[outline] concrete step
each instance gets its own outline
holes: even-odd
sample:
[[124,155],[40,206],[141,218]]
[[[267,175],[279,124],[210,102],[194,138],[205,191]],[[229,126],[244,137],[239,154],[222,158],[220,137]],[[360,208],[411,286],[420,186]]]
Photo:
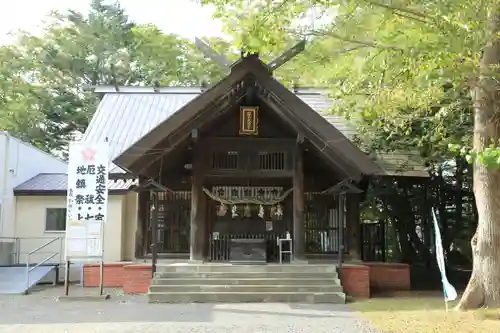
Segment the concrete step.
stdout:
[[214,293],[229,292],[235,292],[237,293],[242,292],[265,293],[275,292],[279,293],[286,292],[303,292],[316,293],[339,292],[343,292],[342,287],[337,285],[283,285],[279,284],[271,285],[228,285],[151,285],[148,292],[155,293],[187,292],[210,292]]
[[327,292],[323,293],[303,292],[220,292],[216,293],[210,292],[175,292],[163,293],[151,292],[147,294],[149,303],[243,303],[248,302],[291,303],[324,303],[345,304],[345,294],[340,292]]
[[184,279],[188,278],[215,279],[243,279],[247,278],[260,279],[274,278],[289,279],[316,278],[317,279],[337,279],[338,277],[337,273],[300,272],[235,272],[230,271],[226,272],[156,272],[154,278],[164,279],[167,278]]
[[250,278],[232,279],[224,277],[218,278],[186,278],[182,279],[162,278],[157,278],[153,279],[151,285],[159,286],[160,285],[308,285],[327,285],[340,286],[340,280],[336,278],[321,279],[317,278],[283,278],[279,277],[275,278]]
[[314,273],[336,273],[337,271],[335,265],[315,264],[317,265],[299,264],[268,264],[264,265],[232,264],[181,264],[161,265],[157,265],[157,272],[200,272],[204,273],[213,272],[231,272],[235,273],[244,272],[284,272],[288,273],[290,272],[297,273],[301,272]]

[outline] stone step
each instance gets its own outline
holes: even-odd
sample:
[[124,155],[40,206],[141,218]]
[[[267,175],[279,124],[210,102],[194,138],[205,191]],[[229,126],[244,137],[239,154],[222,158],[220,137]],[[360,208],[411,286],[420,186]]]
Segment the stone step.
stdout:
[[151,285],[149,288],[149,292],[154,293],[188,292],[210,292],[214,293],[229,292],[243,292],[264,293],[268,293],[272,292],[279,293],[287,292],[291,293],[296,292],[323,293],[332,292],[343,292],[342,287],[337,285],[284,285],[280,284],[272,285],[213,285],[204,285]]
[[218,278],[186,278],[180,279],[164,278],[157,278],[153,279],[151,285],[226,285],[308,285],[327,285],[340,286],[340,280],[336,278],[321,279],[317,278],[284,278],[280,277],[276,278],[248,278],[232,279],[224,277]]
[[163,293],[151,292],[147,294],[149,303],[240,303],[249,302],[290,303],[324,303],[345,304],[345,294],[340,292],[327,292],[323,293],[303,292],[220,292],[216,293],[210,292],[175,292]]
[[313,278],[318,279],[338,279],[337,273],[300,272],[235,272],[230,271],[226,272],[159,272],[155,273],[154,278],[158,278],[162,279],[169,278],[181,279],[192,278],[198,278],[205,279],[209,278],[216,279],[243,279],[247,278],[260,279],[272,278],[291,279]]
[[315,264],[317,265],[284,264],[249,265],[239,264],[181,264],[161,265],[157,265],[157,272],[200,272],[204,273],[213,272],[231,272],[235,273],[240,272],[284,272],[288,273],[290,272],[297,273],[301,272],[320,273],[337,273],[336,265]]

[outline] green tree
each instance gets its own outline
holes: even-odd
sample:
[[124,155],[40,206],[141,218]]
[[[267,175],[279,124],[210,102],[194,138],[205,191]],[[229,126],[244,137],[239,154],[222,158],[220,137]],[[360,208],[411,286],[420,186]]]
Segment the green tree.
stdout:
[[[141,84],[150,85],[156,82],[164,86],[172,86],[176,85],[185,86],[198,86],[203,79],[208,83],[215,83],[226,74],[225,70],[208,59],[188,40],[176,35],[162,33],[155,25],[140,25],[132,29],[133,38],[136,44],[132,52],[132,56],[135,61],[135,66],[130,70],[136,74],[137,79]],[[217,49],[229,49],[229,44],[218,38],[212,38],[208,40],[213,47]]]
[[[500,4],[496,1],[471,2],[463,0],[450,0],[442,2],[418,1],[390,1],[371,0],[325,1],[321,0],[267,1],[205,0],[216,5],[218,13],[234,36],[236,43],[250,51],[273,52],[277,48],[284,48],[282,39],[291,35],[309,37],[314,43],[326,37],[337,54],[323,60],[323,70],[318,81],[328,84],[335,96],[341,100],[335,111],[348,116],[357,121],[384,129],[392,135],[407,136],[413,131],[416,123],[429,122],[433,124],[435,134],[446,132],[450,118],[455,123],[471,118],[463,112],[474,109],[474,130],[471,150],[463,149],[474,166],[474,192],[479,215],[478,226],[471,243],[473,251],[474,266],[469,284],[458,306],[459,309],[476,308],[481,306],[500,307],[500,237],[500,219],[497,212],[500,208],[500,172],[496,167],[499,163],[497,144],[500,137],[498,123],[500,100],[497,77],[500,60],[500,44],[498,37],[500,26]],[[304,24],[304,20],[315,13],[322,18],[319,25]]]
[[[101,0],[92,0],[89,13],[85,14],[70,10],[64,13],[54,13],[40,36],[21,33],[16,43],[2,48],[0,54],[0,71],[3,99],[0,117],[0,128],[8,130],[48,151],[65,151],[68,141],[84,132],[97,107],[100,96],[84,89],[86,86],[105,85],[198,85],[200,81],[214,82],[224,74],[224,70],[216,66],[202,55],[189,41],[176,35],[163,33],[154,25],[137,25],[130,21],[119,3],[109,4]],[[224,44],[219,40],[212,40],[219,45]]]
[[119,5],[104,5],[102,1],[93,0],[89,14],[85,16],[78,12],[69,10],[66,14],[54,13],[51,21],[40,36],[21,33],[17,43],[11,46],[14,59],[23,66],[16,76],[25,82],[30,88],[31,99],[28,108],[38,110],[42,122],[35,127],[43,131],[45,140],[44,148],[49,151],[63,150],[74,135],[85,130],[98,102],[98,96],[83,90],[84,85],[131,83],[133,79],[129,70],[130,62],[130,47],[133,43],[131,30],[134,26],[129,20]]
[[40,112],[36,104],[37,100],[35,92],[36,88],[27,83],[22,76],[25,72],[25,68],[24,64],[16,59],[14,50],[8,46],[1,46],[0,52],[0,129],[5,130],[21,138],[32,142],[39,147],[43,147],[43,131],[37,126],[45,121],[44,115]]

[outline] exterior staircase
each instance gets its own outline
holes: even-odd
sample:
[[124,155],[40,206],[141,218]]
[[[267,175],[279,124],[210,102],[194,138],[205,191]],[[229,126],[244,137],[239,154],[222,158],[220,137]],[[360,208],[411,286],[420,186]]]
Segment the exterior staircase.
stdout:
[[287,303],[330,303],[345,304],[345,298],[335,265],[288,264],[248,265],[214,264],[190,264],[174,265],[158,265],[157,270],[149,288],[148,297],[150,303],[199,303],[264,302]]

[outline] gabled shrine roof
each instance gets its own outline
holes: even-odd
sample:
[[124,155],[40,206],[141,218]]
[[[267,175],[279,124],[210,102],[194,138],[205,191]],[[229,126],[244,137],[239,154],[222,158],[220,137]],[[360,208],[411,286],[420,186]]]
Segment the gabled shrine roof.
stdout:
[[[202,89],[198,87],[175,87],[165,88],[97,86],[94,91],[104,94],[96,112],[85,133],[83,140],[91,142],[102,142],[107,139],[110,145],[110,161],[114,160],[152,130],[202,93]],[[322,115],[328,122],[346,137],[351,139],[356,133],[346,120],[338,116],[327,114],[334,101],[328,97],[327,91],[323,89],[305,88],[294,89],[294,94],[315,111]],[[408,153],[395,152],[378,154],[376,162],[382,169],[381,174],[420,177],[429,177],[418,155]],[[111,173],[123,172],[121,168],[113,164]]]

